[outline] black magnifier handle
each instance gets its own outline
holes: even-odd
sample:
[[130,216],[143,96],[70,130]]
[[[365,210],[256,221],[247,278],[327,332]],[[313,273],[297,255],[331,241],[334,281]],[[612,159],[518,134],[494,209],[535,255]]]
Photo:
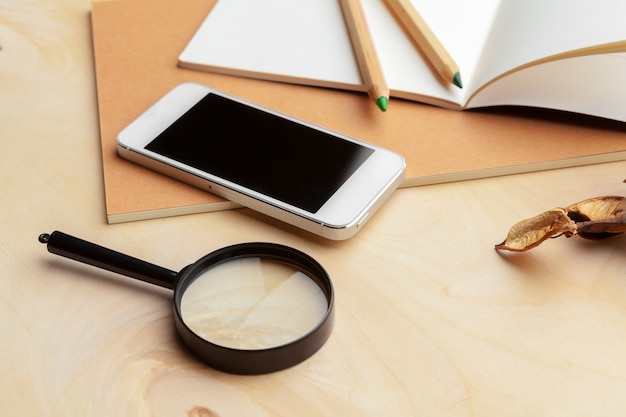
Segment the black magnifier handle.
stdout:
[[38,237],[40,242],[46,244],[49,252],[87,264],[130,277],[166,288],[174,289],[178,279],[178,273],[124,254],[106,248],[66,234],[55,230],[52,234],[42,234]]

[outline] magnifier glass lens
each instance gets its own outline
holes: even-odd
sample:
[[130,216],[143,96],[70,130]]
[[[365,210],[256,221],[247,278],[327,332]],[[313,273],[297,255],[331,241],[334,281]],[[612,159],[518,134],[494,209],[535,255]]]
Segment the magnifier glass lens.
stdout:
[[213,344],[236,349],[255,350],[271,348],[289,343],[307,334],[322,321],[328,309],[328,303],[324,292],[312,278],[292,265],[259,257],[251,257],[237,259],[223,263],[208,270],[201,274],[191,283],[182,296],[181,313],[183,321],[194,333]]

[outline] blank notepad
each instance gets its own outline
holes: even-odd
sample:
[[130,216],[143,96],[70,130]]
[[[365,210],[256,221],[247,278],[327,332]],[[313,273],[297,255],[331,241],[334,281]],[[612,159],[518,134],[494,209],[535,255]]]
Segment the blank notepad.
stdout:
[[179,58],[180,64],[186,67],[268,79],[363,91],[360,74],[340,8],[339,2],[323,0],[311,1],[276,0],[219,0]]

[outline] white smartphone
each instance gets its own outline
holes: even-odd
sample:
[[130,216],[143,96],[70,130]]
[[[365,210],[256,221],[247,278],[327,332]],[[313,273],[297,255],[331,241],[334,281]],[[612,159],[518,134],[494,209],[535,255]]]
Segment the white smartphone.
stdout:
[[119,133],[117,140],[118,153],[122,157],[306,230],[333,240],[347,239],[356,233],[401,183],[405,172],[405,159],[398,154],[328,130],[195,83],[185,83],[176,87]]

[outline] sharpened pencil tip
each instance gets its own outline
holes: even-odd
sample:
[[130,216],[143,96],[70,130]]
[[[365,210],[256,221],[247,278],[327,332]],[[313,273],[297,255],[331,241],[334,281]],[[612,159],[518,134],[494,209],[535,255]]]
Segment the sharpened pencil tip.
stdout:
[[454,75],[453,80],[453,82],[457,87],[462,88],[463,88],[460,72],[456,72]]
[[379,97],[376,101],[377,106],[384,112],[386,112],[388,104],[388,98],[383,96],[381,97]]

